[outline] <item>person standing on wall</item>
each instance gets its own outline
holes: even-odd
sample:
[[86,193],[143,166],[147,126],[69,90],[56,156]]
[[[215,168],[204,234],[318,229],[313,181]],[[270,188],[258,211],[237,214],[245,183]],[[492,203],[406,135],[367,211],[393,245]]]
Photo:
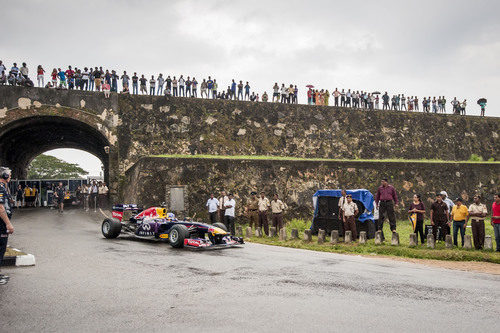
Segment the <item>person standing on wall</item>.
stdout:
[[414,194],[413,197],[413,201],[410,205],[408,209],[408,213],[409,215],[416,214],[416,224],[414,232],[415,233],[417,234],[417,238],[416,240],[418,245],[418,234],[419,236],[420,234],[421,244],[424,244],[425,241],[424,236],[423,226],[424,222],[425,207],[422,201],[421,200],[421,196],[418,194]]
[[256,196],[257,192],[251,192],[251,197],[248,202],[246,207],[245,208],[245,212],[247,216],[249,219],[249,225],[252,229],[255,225],[255,228],[258,228],[259,224],[259,216],[258,212],[259,208],[259,201]]
[[396,232],[396,221],[394,209],[398,207],[398,199],[396,191],[394,187],[388,183],[388,179],[384,178],[381,182],[381,185],[378,189],[376,195],[375,202],[379,209],[379,223],[376,229],[382,231],[382,240],[386,239],[383,232],[383,225],[386,214],[389,221],[390,228],[393,233]]
[[222,192],[221,190],[221,195],[219,199],[218,198],[219,204],[219,211],[218,209],[219,214],[219,218],[221,223],[225,223],[225,204],[229,199],[224,190]]
[[344,225],[344,238],[346,231],[351,231],[352,235],[352,240],[357,240],[357,233],[355,217],[357,216],[358,212],[358,208],[356,204],[352,200],[352,195],[346,195],[346,200],[342,208],[342,218]]
[[225,218],[224,223],[227,229],[231,234],[231,235],[235,235],[235,209],[236,203],[235,201],[232,193],[229,193],[228,200],[224,205],[225,207]]
[[220,204],[218,199],[214,198],[214,194],[212,192],[206,204],[206,206],[208,209],[209,216],[210,220],[211,225],[212,224],[216,223],[216,217],[218,210],[219,204]]
[[471,220],[471,224],[473,240],[475,249],[478,250],[482,249],[484,245],[485,233],[485,228],[484,219],[487,215],[487,209],[486,205],[482,204],[480,195],[474,195],[474,203],[469,206],[469,217]]
[[274,197],[270,204],[271,205],[272,217],[272,226],[276,228],[277,232],[278,231],[284,227],[283,218],[283,211],[288,207],[278,198],[278,194],[274,194]]
[[496,251],[500,253],[500,193],[499,193],[494,196],[494,202],[492,205],[492,212],[491,225],[493,226],[496,243]]
[[437,235],[437,231],[440,230],[439,237],[440,240],[445,240],[446,235],[450,233],[448,232],[449,228],[450,220],[449,213],[449,209],[447,204],[443,200],[441,194],[437,194],[435,202],[431,205],[430,210],[430,215],[431,223],[433,231],[434,238],[437,242],[438,238]]
[[[0,170],[0,266],[1,266],[7,246],[8,238],[9,234],[14,234],[14,228],[10,220],[12,215],[11,209],[12,207],[12,200],[8,188],[8,184],[11,178],[11,170],[5,167],[1,167]],[[0,274],[0,285],[6,284],[9,280],[9,276]]]
[[268,221],[267,212],[271,205],[269,199],[265,196],[265,192],[263,191],[262,191],[258,200],[258,227],[261,228],[263,227],[266,235],[269,236],[269,225]]
[[467,223],[469,216],[468,210],[466,206],[462,204],[462,199],[458,197],[455,201],[455,205],[452,210],[451,214],[453,222],[453,237],[454,245],[458,247],[458,231],[460,231],[461,238],[462,242],[462,248],[464,245],[464,239]]

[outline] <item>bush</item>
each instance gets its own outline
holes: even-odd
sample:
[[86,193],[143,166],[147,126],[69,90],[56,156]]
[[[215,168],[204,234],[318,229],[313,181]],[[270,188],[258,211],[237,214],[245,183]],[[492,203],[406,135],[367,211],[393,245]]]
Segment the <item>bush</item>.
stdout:
[[480,156],[476,154],[471,154],[470,159],[469,157],[469,161],[479,162],[483,161],[483,158]]

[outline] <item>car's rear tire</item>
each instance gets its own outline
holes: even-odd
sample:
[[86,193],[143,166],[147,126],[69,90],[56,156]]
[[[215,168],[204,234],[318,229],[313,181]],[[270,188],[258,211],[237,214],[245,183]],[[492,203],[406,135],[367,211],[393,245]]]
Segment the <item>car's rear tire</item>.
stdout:
[[109,239],[116,238],[120,235],[122,226],[120,221],[118,219],[114,218],[106,218],[103,222],[101,228],[102,233],[104,237]]
[[182,225],[178,224],[180,225],[174,225],[171,229],[169,233],[169,242],[172,247],[177,248],[182,248],[184,245],[184,240],[189,237],[189,232],[186,226]]
[[226,226],[222,223],[215,223],[212,225],[223,230],[227,232],[228,231]]

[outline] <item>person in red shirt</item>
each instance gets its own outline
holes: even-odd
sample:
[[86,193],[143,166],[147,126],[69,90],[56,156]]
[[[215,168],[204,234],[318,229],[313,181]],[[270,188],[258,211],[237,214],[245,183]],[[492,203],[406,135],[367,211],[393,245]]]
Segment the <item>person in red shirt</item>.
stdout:
[[378,188],[375,199],[375,203],[379,208],[379,222],[377,226],[377,230],[382,232],[382,240],[385,239],[383,231],[383,225],[386,214],[389,221],[390,228],[393,233],[396,232],[396,221],[394,209],[398,207],[398,199],[397,194],[393,186],[389,184],[387,179],[383,178],[381,182],[381,186]]
[[492,206],[492,214],[491,225],[493,226],[494,230],[495,237],[496,243],[496,251],[500,253],[500,193],[499,193],[494,196],[494,202]]

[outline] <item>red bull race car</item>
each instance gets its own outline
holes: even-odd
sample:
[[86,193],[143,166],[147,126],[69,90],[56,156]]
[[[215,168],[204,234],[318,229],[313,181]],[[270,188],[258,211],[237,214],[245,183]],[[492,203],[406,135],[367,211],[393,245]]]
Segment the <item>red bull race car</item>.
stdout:
[[[161,240],[168,241],[172,247],[177,248],[187,247],[194,248],[223,248],[236,246],[244,244],[243,238],[234,236],[229,233],[224,224],[218,223],[211,225],[203,223],[177,219],[173,213],[167,213],[166,208],[162,207],[152,207],[144,210],[134,204],[121,204],[113,206],[112,214],[112,218],[105,218],[100,229],[105,238],[113,239],[123,234],[143,239]],[[124,214],[128,212],[133,213],[129,219],[124,218]]]

